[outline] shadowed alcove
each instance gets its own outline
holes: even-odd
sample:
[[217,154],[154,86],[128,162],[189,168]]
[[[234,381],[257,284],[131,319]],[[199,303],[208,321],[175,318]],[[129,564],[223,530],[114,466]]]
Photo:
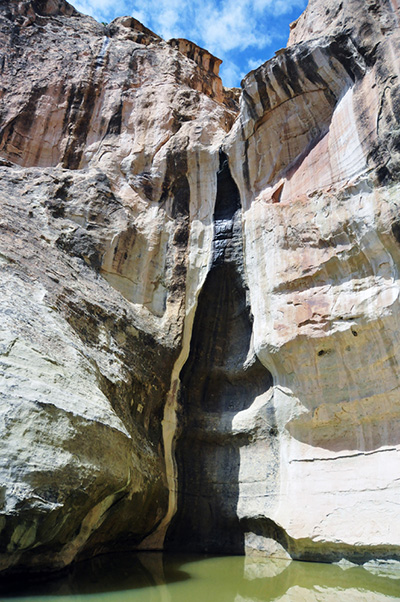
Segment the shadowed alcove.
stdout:
[[181,372],[179,428],[176,447],[176,458],[178,470],[178,509],[169,529],[165,544],[167,550],[241,553],[244,549],[244,540],[237,513],[239,489],[240,446],[246,443],[247,436],[233,434],[232,421],[237,413],[248,408],[256,397],[268,389],[272,383],[271,375],[256,358],[248,358],[252,329],[252,318],[246,296],[246,289],[243,278],[240,196],[230,172],[226,155],[220,153],[220,169],[217,175],[217,193],[214,222],[213,263],[199,297],[193,329],[189,356]]

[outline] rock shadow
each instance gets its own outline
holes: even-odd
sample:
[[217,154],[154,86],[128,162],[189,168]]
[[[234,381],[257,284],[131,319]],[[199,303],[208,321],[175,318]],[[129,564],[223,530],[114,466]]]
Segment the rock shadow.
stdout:
[[92,559],[74,563],[64,570],[53,573],[37,573],[15,574],[2,581],[0,588],[0,593],[10,599],[22,597],[28,599],[36,598],[40,600],[49,598],[60,599],[64,596],[69,599],[74,596],[79,596],[80,601],[86,596],[108,599],[108,593],[111,597],[118,592],[124,597],[129,595],[128,591],[149,589],[154,591],[154,599],[158,599],[157,586],[190,580],[190,575],[177,564],[170,562],[166,563],[163,554],[155,552],[137,553],[128,551],[101,555]]
[[230,173],[226,157],[221,152],[220,169],[217,178],[218,189],[214,219],[215,224],[212,266],[199,296],[189,355],[181,373],[179,430],[176,447],[176,459],[178,471],[178,509],[168,531],[165,543],[166,550],[190,552],[244,553],[244,537],[237,513],[239,489],[240,446],[247,443],[247,434],[233,434],[232,421],[237,413],[248,408],[257,396],[266,391],[272,384],[272,376],[254,356],[249,362],[249,353],[252,330],[252,320],[243,277],[240,200],[239,193]]

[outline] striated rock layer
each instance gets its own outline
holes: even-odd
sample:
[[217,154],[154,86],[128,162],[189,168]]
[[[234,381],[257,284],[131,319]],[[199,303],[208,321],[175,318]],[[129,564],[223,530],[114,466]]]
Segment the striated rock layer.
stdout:
[[400,319],[398,267],[400,263],[400,164],[399,5],[393,0],[313,0],[292,29],[288,47],[244,78],[241,91],[224,89],[218,74],[219,60],[187,40],[165,41],[132,18],[123,16],[104,27],[62,0],[3,1],[0,6],[0,296],[1,445],[0,568],[4,572],[60,569],[75,560],[114,549],[159,549],[259,554],[330,561],[400,558],[399,492],[400,446]]

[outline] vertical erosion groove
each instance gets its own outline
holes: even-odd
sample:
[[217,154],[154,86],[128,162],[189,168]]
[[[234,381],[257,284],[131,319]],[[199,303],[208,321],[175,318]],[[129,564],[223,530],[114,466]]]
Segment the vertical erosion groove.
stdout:
[[193,327],[189,355],[180,375],[179,422],[176,444],[177,484],[177,510],[166,536],[165,549],[175,550],[241,553],[244,549],[244,540],[237,513],[239,490],[240,447],[247,439],[233,435],[232,423],[234,416],[251,405],[255,398],[271,386],[271,374],[256,360],[247,368],[252,327],[251,315],[247,302],[243,274],[243,254],[241,230],[241,213],[239,192],[229,170],[227,157],[221,152],[219,171],[217,177],[217,195],[214,216],[214,233],[212,266],[199,296]]

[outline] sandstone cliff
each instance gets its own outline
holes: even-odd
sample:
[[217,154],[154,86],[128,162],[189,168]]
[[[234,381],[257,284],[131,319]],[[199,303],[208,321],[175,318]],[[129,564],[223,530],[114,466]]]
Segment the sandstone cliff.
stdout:
[[0,253],[1,453],[0,568],[4,571],[57,569],[77,559],[109,550],[130,548],[231,552],[251,551],[309,559],[366,561],[372,558],[400,558],[399,491],[400,442],[399,171],[400,154],[399,9],[396,0],[310,0],[307,10],[293,26],[288,48],[244,78],[241,91],[224,89],[218,74],[219,60],[187,40],[165,41],[132,18],[118,18],[106,27],[78,13],[64,0],[5,1],[0,4]]

